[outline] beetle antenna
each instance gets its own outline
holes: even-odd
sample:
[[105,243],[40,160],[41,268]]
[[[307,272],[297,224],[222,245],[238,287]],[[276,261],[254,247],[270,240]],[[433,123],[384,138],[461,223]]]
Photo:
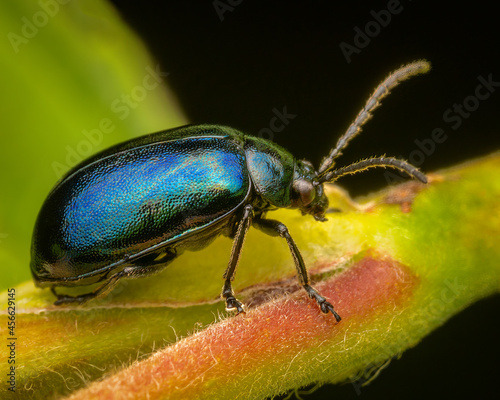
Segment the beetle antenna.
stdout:
[[427,183],[427,177],[415,167],[403,160],[401,160],[391,157],[383,157],[370,158],[356,162],[341,168],[329,171],[319,178],[319,183],[328,182],[332,182],[341,177],[350,174],[354,174],[371,168],[380,167],[390,167],[405,172],[412,177],[419,180],[423,183]]
[[419,60],[402,67],[392,72],[385,80],[380,83],[359,113],[354,121],[343,135],[339,139],[335,147],[323,161],[318,171],[320,180],[323,181],[328,181],[331,179],[324,179],[325,174],[334,169],[336,159],[342,154],[341,151],[348,145],[349,141],[358,135],[361,131],[362,126],[372,117],[372,112],[380,106],[382,99],[386,97],[390,92],[390,90],[397,86],[401,82],[411,77],[421,73],[427,73],[430,69],[430,63],[425,60]]

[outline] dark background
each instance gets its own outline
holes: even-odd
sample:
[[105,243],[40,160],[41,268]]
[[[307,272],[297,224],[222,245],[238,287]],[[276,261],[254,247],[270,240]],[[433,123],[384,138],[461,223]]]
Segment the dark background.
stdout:
[[[498,13],[494,4],[479,7],[469,2],[463,3],[400,0],[397,14],[392,14],[390,22],[371,38],[348,63],[340,48],[342,42],[354,45],[355,27],[364,30],[367,23],[375,20],[373,13],[388,9],[388,1],[355,2],[317,1],[282,1],[270,2],[249,0],[142,2],[114,0],[115,4],[125,18],[144,40],[165,71],[170,73],[168,80],[192,123],[211,123],[226,124],[255,135],[270,124],[275,108],[296,115],[283,130],[273,135],[273,140],[291,151],[296,157],[308,159],[317,165],[354,118],[374,88],[389,72],[406,63],[423,58],[431,61],[433,68],[429,74],[416,77],[396,88],[377,111],[360,136],[352,142],[339,165],[365,157],[384,154],[407,158],[418,148],[415,140],[429,139],[434,128],[442,128],[448,138],[418,162],[424,173],[450,166],[500,149],[498,113],[500,104],[500,86],[474,109],[458,128],[442,118],[444,112],[474,95],[479,75],[500,83],[499,28]],[[498,368],[500,327],[498,320],[500,295],[482,301],[455,317],[413,349],[405,352],[400,360],[394,361],[369,385],[357,393],[353,385],[326,386],[303,398],[318,399],[351,398],[373,399],[420,398],[484,398],[499,394]],[[368,193],[387,185],[382,171],[373,171],[339,181],[354,196]]]

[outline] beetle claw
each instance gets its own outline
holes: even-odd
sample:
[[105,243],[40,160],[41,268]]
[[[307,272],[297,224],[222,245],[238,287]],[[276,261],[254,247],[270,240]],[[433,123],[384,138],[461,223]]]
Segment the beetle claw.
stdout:
[[87,296],[84,295],[75,297],[71,296],[69,296],[59,295],[57,300],[53,303],[57,306],[67,304],[72,304],[76,303],[80,305],[84,303],[88,300]]
[[320,306],[323,313],[328,314],[328,312],[331,312],[334,316],[337,322],[339,322],[341,321],[341,317],[339,315],[334,309],[333,305],[327,301],[326,300],[323,302],[319,303]]
[[304,288],[309,295],[309,297],[315,299],[317,303],[320,307],[322,312],[326,314],[330,312],[332,313],[338,323],[341,321],[341,318],[334,309],[333,305],[324,298],[326,297],[321,296],[316,290],[307,284],[303,286],[305,287]]
[[234,297],[230,296],[231,297],[226,298],[226,311],[231,312],[235,312],[236,310],[236,315],[238,315],[242,313],[245,313],[244,306],[243,304]]

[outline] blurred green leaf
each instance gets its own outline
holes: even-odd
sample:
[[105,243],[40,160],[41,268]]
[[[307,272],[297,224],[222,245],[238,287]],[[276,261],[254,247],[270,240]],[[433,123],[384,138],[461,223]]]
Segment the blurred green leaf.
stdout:
[[2,91],[0,113],[2,125],[0,167],[2,190],[0,197],[0,286],[4,289],[30,277],[29,267],[31,236],[37,214],[45,197],[58,179],[66,170],[87,156],[128,138],[184,124],[186,120],[166,84],[168,71],[164,71],[148,54],[144,46],[123,22],[115,11],[107,2],[99,0],[79,1],[47,0],[43,1],[4,1],[0,3],[0,27],[2,39],[0,43],[0,87]]

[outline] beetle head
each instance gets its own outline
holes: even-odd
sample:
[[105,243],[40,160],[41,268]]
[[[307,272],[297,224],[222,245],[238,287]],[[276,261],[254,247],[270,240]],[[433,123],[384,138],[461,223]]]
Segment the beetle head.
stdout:
[[307,161],[303,160],[297,162],[291,190],[292,207],[299,208],[303,215],[308,214],[312,215],[317,220],[322,221],[326,221],[325,212],[328,207],[328,200],[323,190],[323,185],[316,181],[317,174],[312,165],[312,164]]

